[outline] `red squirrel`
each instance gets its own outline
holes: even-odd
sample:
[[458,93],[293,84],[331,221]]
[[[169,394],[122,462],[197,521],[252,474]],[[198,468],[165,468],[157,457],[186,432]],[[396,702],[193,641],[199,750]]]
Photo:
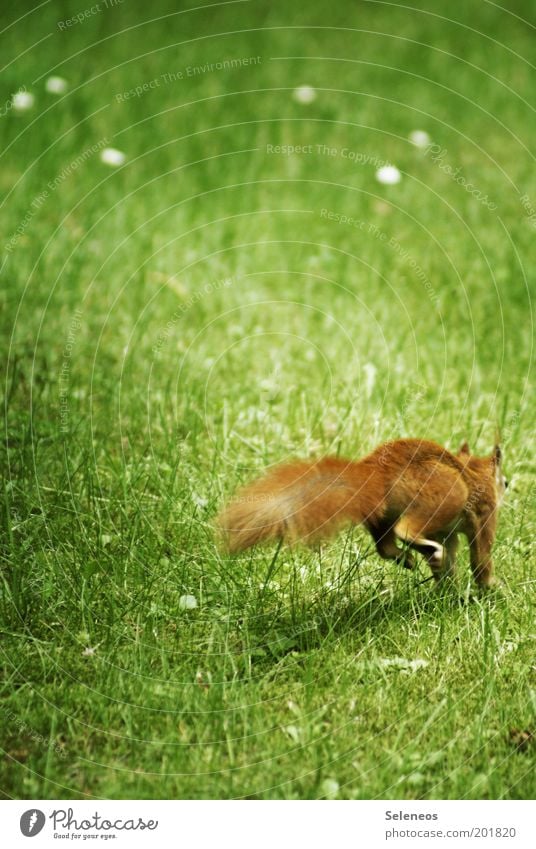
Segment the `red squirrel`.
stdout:
[[478,586],[489,587],[493,584],[491,550],[495,535],[498,508],[508,484],[501,471],[501,451],[498,444],[487,458],[472,456],[465,442],[456,456],[434,442],[415,439],[402,439],[382,444],[358,462],[331,456],[310,462],[298,461],[278,466],[241,490],[217,518],[228,552],[238,552],[258,543],[279,540],[315,542],[335,534],[344,524],[363,524],[372,536],[379,555],[412,569],[414,565],[409,548],[425,557],[437,582],[454,574],[458,534],[463,533],[469,541],[471,569]]

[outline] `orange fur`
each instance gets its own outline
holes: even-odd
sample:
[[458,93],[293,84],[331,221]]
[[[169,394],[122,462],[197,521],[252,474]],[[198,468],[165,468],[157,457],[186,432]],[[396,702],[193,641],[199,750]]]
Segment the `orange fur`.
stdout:
[[465,442],[457,456],[431,441],[404,439],[383,444],[362,460],[354,461],[330,457],[311,462],[298,461],[276,467],[262,478],[243,488],[217,518],[229,552],[241,551],[257,543],[285,539],[310,543],[333,535],[345,524],[363,524],[371,534],[379,554],[412,568],[413,562],[406,549],[410,548],[426,557],[436,581],[453,574],[458,533],[464,533],[469,540],[471,564],[475,579],[482,587],[492,584],[491,549],[495,534],[497,508],[506,484],[500,469],[500,450],[497,445],[491,457],[478,458],[471,455]]

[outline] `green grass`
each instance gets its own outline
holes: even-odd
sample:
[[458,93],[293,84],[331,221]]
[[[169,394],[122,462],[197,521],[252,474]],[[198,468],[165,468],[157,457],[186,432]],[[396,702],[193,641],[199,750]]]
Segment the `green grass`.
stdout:
[[[536,414],[530,393],[534,275],[534,119],[531,3],[518,1],[506,13],[491,3],[449,5],[418,1],[414,9],[378,3],[238,3],[179,14],[164,3],[118,5],[61,31],[57,23],[88,7],[52,1],[9,28],[4,40],[0,106],[23,84],[36,96],[33,110],[1,114],[2,326],[6,354],[1,596],[3,682],[0,704],[3,749],[0,784],[4,797],[318,798],[335,792],[341,798],[522,798],[534,795],[533,756],[512,744],[512,729],[534,729],[534,448],[529,436]],[[493,554],[501,589],[484,597],[473,592],[465,547],[460,554],[458,593],[435,595],[422,562],[413,574],[379,561],[365,532],[357,528],[316,551],[267,547],[230,560],[217,551],[211,525],[215,512],[236,487],[276,461],[331,452],[359,457],[387,438],[422,435],[454,448],[466,437],[477,454],[489,451],[498,422],[511,481]],[[165,82],[164,75],[222,60],[260,56],[258,63]],[[446,154],[437,161],[407,141],[413,129],[424,129]],[[383,186],[374,179],[378,162],[394,162],[403,174],[399,185]],[[104,143],[126,152],[126,166],[111,170],[98,157]],[[46,93],[43,80],[53,72],[70,80],[65,97]],[[447,163],[490,200],[492,210],[439,166]],[[296,103],[291,90],[304,83],[318,89],[313,104]],[[312,145],[312,153],[270,154],[267,145]],[[115,96],[154,79],[160,83],[123,103]],[[185,593],[197,597],[197,609],[180,609]],[[356,226],[336,222],[333,213],[356,218]],[[15,10],[5,8],[1,25],[13,22]]]

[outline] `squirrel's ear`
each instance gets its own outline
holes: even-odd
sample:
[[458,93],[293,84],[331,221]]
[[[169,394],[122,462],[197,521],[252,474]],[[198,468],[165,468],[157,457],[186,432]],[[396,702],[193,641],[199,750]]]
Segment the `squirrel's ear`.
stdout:
[[492,455],[492,460],[496,466],[500,466],[502,459],[502,452],[499,444],[495,444]]
[[458,454],[470,454],[470,450],[467,441],[464,441],[460,447]]

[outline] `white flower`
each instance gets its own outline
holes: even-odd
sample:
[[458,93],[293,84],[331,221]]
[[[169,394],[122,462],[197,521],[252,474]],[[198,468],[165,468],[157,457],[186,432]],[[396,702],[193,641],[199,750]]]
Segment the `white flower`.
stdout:
[[82,655],[85,656],[94,656],[96,651],[96,649],[92,647],[87,647],[83,650]]
[[244,328],[240,325],[234,324],[228,325],[227,333],[231,336],[237,338],[244,336],[245,332]]
[[387,185],[394,185],[400,182],[401,178],[401,173],[395,166],[387,165],[379,168],[376,172],[376,178],[378,182]]
[[293,725],[288,725],[283,728],[283,730],[295,743],[299,743],[303,736],[303,732],[301,728],[297,726]]
[[333,778],[327,778],[322,781],[320,788],[320,795],[329,799],[334,799],[338,795],[339,789],[339,784],[337,780]]
[[192,610],[197,608],[197,601],[196,597],[192,595],[187,594],[183,595],[179,598],[179,610]]
[[14,110],[20,112],[26,111],[32,108],[34,104],[34,95],[27,91],[21,89],[12,95],[11,103]]
[[113,148],[104,148],[100,154],[100,158],[102,162],[112,167],[117,167],[122,165],[126,160],[126,155],[121,151],[117,149]]
[[279,386],[276,378],[267,378],[259,381],[259,387],[263,395],[267,401],[275,401],[279,394]]
[[303,85],[298,87],[294,90],[293,95],[294,100],[300,103],[305,104],[309,104],[313,102],[316,98],[316,92],[314,88],[308,85]]
[[424,148],[428,147],[431,143],[430,137],[426,131],[420,130],[413,130],[409,135],[409,139],[411,143],[415,146],[420,148]]
[[195,505],[200,508],[205,508],[208,504],[208,499],[201,496],[196,493],[192,493],[192,500]]
[[374,388],[376,381],[377,370],[376,366],[372,363],[367,363],[363,365],[363,370],[365,374],[365,386],[367,397],[370,397]]
[[67,80],[61,77],[57,76],[48,77],[45,83],[45,88],[47,92],[58,95],[62,94],[67,90],[68,86]]

